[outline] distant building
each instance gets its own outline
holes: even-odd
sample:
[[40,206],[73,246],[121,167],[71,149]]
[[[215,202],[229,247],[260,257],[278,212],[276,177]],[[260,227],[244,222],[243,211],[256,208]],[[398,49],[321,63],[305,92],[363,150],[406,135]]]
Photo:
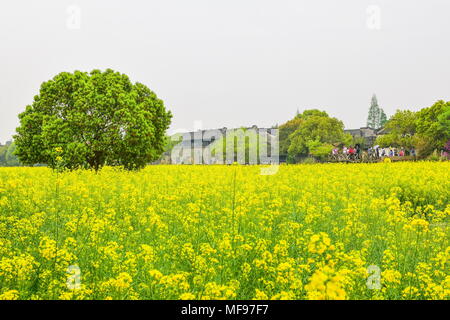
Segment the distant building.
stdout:
[[[213,164],[218,163],[218,159],[216,157],[212,156],[207,159],[204,158],[205,150],[211,146],[215,141],[227,136],[227,133],[240,129],[249,130],[255,130],[260,133],[265,132],[270,136],[272,128],[258,128],[255,124],[252,127],[229,129],[225,127],[219,129],[199,130],[182,134],[182,141],[174,147],[176,156],[171,158],[171,163],[176,164],[192,164],[196,163],[209,164]],[[265,157],[260,156],[259,158],[261,163],[271,163],[270,155]],[[227,159],[227,162],[234,162],[233,160]]]
[[345,133],[349,133],[351,135],[355,138],[363,138],[365,147],[368,147],[373,146],[377,137],[382,129],[376,129],[368,127],[362,127],[358,129],[348,129],[344,130]]
[[390,133],[391,130],[385,127],[378,129],[377,132],[377,136],[385,135],[386,134]]

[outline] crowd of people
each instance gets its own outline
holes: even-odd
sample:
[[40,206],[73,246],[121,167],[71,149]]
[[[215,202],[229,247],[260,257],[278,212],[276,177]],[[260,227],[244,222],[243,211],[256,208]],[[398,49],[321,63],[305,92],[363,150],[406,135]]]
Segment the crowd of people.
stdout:
[[408,149],[402,148],[404,147],[398,148],[393,147],[381,148],[377,145],[368,149],[368,151],[369,155],[373,155],[379,158],[388,157],[395,157],[412,156],[416,156],[416,152],[414,148]]
[[332,155],[336,158],[340,156],[338,155],[342,155],[346,158],[353,159],[359,158],[361,155],[362,150],[359,144],[358,144],[354,146],[348,146],[350,147],[344,146],[341,151],[337,147],[332,150]]
[[[414,148],[408,149],[403,148],[389,147],[382,148],[377,145],[369,148],[368,147],[367,154],[368,158],[377,159],[387,157],[393,157],[416,156],[416,151]],[[358,145],[352,146],[344,146],[340,149],[336,147],[332,149],[332,157],[339,160],[353,160],[362,158],[363,151],[360,145],[356,144]]]

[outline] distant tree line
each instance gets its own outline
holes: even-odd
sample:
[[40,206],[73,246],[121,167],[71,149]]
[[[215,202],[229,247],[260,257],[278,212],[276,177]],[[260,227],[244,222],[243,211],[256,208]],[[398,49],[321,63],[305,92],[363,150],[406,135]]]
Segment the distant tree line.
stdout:
[[9,141],[4,145],[0,144],[0,166],[20,166],[21,164],[18,158],[14,153],[16,149],[16,145],[13,141]]
[[[159,158],[163,153],[168,154],[178,142],[164,134],[173,115],[165,109],[163,102],[145,85],[138,83],[133,84],[126,75],[108,69],[103,72],[94,69],[91,73],[76,71],[72,73],[63,72],[41,85],[39,94],[19,117],[20,125],[13,141],[0,146],[0,166],[9,166],[45,164],[51,167],[62,167],[70,169],[83,168],[92,168],[97,170],[104,165],[120,165],[127,169],[138,169]],[[416,112],[408,110],[399,110],[388,120],[384,111],[378,104],[377,97],[373,95],[367,117],[367,126],[374,129],[382,129],[375,143],[382,147],[392,147],[415,148],[421,158],[427,157],[439,151],[450,152],[450,102],[438,101],[432,106]],[[345,132],[343,122],[318,109],[310,109],[296,114],[294,118],[279,126],[279,155],[287,157],[287,162],[294,163],[309,160],[317,161],[325,160],[336,146],[363,145],[364,137],[355,137]],[[212,151],[226,154],[236,149],[236,143],[227,145],[216,142]],[[245,144],[246,155],[251,146],[258,139],[246,139]]]
[[[381,147],[414,148],[421,159],[442,153],[450,154],[450,102],[439,101],[430,107],[424,108],[416,112],[408,110],[398,110],[388,121],[386,114],[379,106],[375,95],[373,95],[369,110],[367,124],[369,128],[379,129],[380,134],[374,143]],[[358,144],[367,148],[362,137],[354,137],[344,132],[344,126],[342,121],[329,116],[326,112],[315,109],[310,109],[297,114],[294,118],[279,126],[280,155],[287,156],[287,162],[293,163],[311,160],[315,161],[325,160],[335,146],[346,146]]]
[[383,147],[394,147],[415,148],[419,156],[423,158],[442,151],[447,152],[446,146],[450,141],[450,101],[446,102],[441,100],[437,102],[430,107],[424,108],[416,112],[408,110],[399,110],[389,119],[384,128],[385,134],[378,137],[375,143]]

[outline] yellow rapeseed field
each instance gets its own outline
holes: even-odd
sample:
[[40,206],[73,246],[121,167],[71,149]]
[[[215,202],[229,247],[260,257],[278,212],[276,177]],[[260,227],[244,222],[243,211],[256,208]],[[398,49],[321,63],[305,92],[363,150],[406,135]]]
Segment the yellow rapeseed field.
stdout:
[[450,255],[449,232],[450,162],[424,162],[406,163],[285,165],[275,175],[261,175],[259,166],[150,166],[139,172],[127,172],[113,168],[105,168],[101,172],[81,171],[58,173],[46,168],[0,168],[0,298],[5,299],[450,299]]

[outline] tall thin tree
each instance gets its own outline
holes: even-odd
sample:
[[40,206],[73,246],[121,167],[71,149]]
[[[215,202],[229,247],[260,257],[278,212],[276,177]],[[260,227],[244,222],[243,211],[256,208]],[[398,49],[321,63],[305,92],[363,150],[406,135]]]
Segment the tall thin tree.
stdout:
[[374,94],[372,97],[367,120],[367,126],[371,128],[378,129],[382,127],[386,123],[387,119],[387,117],[383,109],[379,107],[376,95]]

